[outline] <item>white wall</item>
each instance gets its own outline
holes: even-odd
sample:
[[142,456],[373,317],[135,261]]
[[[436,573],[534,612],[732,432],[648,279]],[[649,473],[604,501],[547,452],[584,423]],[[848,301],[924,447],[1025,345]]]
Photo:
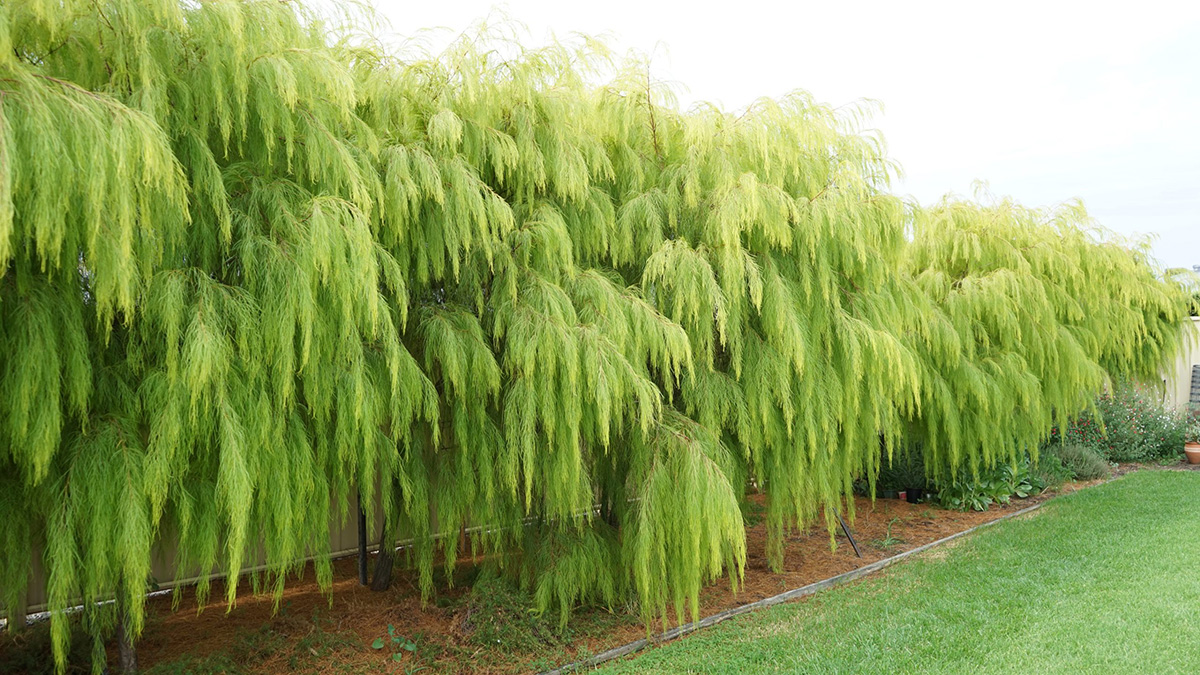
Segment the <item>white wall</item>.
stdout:
[[1190,400],[1192,369],[1194,365],[1200,365],[1200,318],[1192,317],[1191,324],[1184,327],[1186,334],[1184,347],[1177,358],[1173,369],[1164,374],[1165,396],[1166,402],[1177,407],[1185,407]]

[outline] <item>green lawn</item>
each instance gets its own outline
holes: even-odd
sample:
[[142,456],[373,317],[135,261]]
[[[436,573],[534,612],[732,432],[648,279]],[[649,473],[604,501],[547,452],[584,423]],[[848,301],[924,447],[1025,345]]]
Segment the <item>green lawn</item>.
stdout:
[[1200,673],[1200,472],[1140,471],[1114,482],[1053,500],[1035,514],[990,528],[949,549],[936,549],[873,578],[821,593],[805,601],[755,612],[602,669],[606,673],[708,672],[717,673],[795,672],[802,673]]

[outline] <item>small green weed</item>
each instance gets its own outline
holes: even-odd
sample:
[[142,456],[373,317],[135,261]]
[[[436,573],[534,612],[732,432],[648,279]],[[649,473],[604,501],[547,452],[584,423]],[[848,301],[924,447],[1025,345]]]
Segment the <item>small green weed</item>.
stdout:
[[871,545],[882,550],[889,550],[899,544],[904,543],[904,539],[894,535],[892,531],[893,526],[899,522],[900,518],[892,518],[888,523],[886,527],[886,533],[884,538],[871,541]]
[[412,640],[404,636],[397,634],[394,626],[390,624],[387,626],[388,640],[381,637],[376,637],[370,646],[376,650],[382,650],[386,647],[390,648],[392,660],[396,662],[402,661],[406,652],[413,653],[417,650],[417,644]]
[[541,672],[553,669],[559,665],[559,662],[555,659],[547,657],[540,657],[529,662],[528,667],[535,672]]

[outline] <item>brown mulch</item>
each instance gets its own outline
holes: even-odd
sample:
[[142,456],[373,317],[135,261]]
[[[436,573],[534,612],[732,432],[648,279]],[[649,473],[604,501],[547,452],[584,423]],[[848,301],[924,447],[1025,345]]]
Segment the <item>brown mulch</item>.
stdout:
[[[267,649],[238,665],[256,673],[325,672],[402,672],[420,665],[428,672],[510,674],[539,669],[548,665],[545,654],[525,654],[503,649],[478,649],[465,639],[460,598],[469,590],[462,582],[451,589],[440,583],[439,602],[422,605],[412,576],[398,569],[392,590],[376,594],[358,583],[356,558],[335,560],[332,597],[320,593],[309,566],[299,579],[289,579],[277,613],[271,593],[253,594],[247,581],[240,585],[236,607],[226,612],[223,584],[214,581],[210,600],[200,613],[193,592],[186,593],[177,611],[172,611],[170,595],[149,599],[146,629],[137,649],[143,669],[184,657],[199,658],[225,650],[248,635],[285,641],[287,649]],[[948,511],[929,504],[912,504],[899,500],[856,499],[856,518],[850,526],[864,557],[858,558],[840,530],[834,548],[822,524],[787,536],[782,573],[771,572],[766,560],[766,526],[758,521],[747,528],[747,557],[744,582],[734,593],[727,579],[714,583],[701,592],[701,617],[826,579],[999,518],[1052,497],[1051,492],[979,512]],[[647,636],[644,627],[633,614],[586,610],[572,616],[573,643],[554,652],[552,660],[560,664]],[[401,662],[392,662],[390,650],[372,650],[369,645],[377,637],[385,638],[389,623],[402,635],[420,637],[419,657],[405,653]],[[1071,492],[1103,481],[1067,484],[1056,493]],[[1118,476],[1139,467],[1124,464],[1113,473]],[[295,654],[305,649],[310,657],[298,665]],[[464,577],[470,573],[471,561],[458,565]],[[891,541],[885,548],[889,524]]]

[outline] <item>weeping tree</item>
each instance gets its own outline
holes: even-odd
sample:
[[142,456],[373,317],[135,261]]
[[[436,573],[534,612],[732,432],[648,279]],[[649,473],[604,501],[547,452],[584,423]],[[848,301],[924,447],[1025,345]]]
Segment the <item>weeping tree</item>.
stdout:
[[979,203],[948,199],[915,217],[914,237],[903,262],[906,273],[922,291],[923,302],[932,303],[907,341],[921,364],[922,397],[905,441],[921,445],[929,473],[936,477],[967,462],[971,471],[1030,453],[1035,457],[1053,425],[1063,424],[1092,405],[1093,395],[1115,375],[1149,381],[1162,371],[1164,355],[1176,353],[1185,335],[1180,327],[1186,316],[1185,279],[1166,279],[1150,257],[1146,245],[1127,242],[1097,228],[1079,203],[1068,204],[1052,209],[1030,209],[981,193]]
[[377,239],[383,191],[379,139],[357,115],[356,83],[343,50],[329,44],[318,23],[279,3],[10,3],[1,13],[0,210],[2,396],[5,517],[19,524],[2,553],[6,605],[13,606],[26,581],[33,550],[43,557],[56,658],[61,669],[69,632],[64,609],[80,600],[102,666],[101,637],[119,620],[127,634],[139,634],[152,550],[159,541],[177,542],[179,573],[217,569],[236,580],[251,548],[263,547],[270,580],[280,592],[285,573],[313,554],[322,584],[330,583],[327,530],[331,513],[345,513],[352,485],[366,494],[400,470],[400,447],[416,423],[437,423],[437,393],[401,340],[410,302],[401,266]]
[[[361,23],[330,23],[294,2],[27,1],[0,6],[0,518],[0,603],[18,608],[34,555],[45,567],[55,655],[62,670],[69,636],[66,609],[79,602],[102,669],[104,638],[118,628],[133,640],[143,628],[143,598],[154,550],[166,542],[179,548],[177,577],[215,569],[234,581],[249,562],[267,565],[259,581],[281,598],[285,576],[312,558],[322,587],[330,586],[328,522],[346,517],[353,496],[382,507],[381,549],[408,537],[406,558],[427,598],[468,547],[532,591],[540,611],[637,599],[646,626],[696,615],[700,588],[723,575],[737,586],[746,556],[741,507],[749,490],[766,494],[769,562],[781,566],[786,532],[852,509],[851,482],[876,476],[883,449],[919,443],[931,472],[984,467],[1035,448],[1054,422],[1080,412],[1110,375],[1149,375],[1177,349],[1187,295],[1140,249],[1097,230],[1078,206],[1043,212],[988,198],[920,207],[889,192],[896,169],[881,138],[863,130],[871,104],[832,110],[803,93],[755,103],[737,115],[706,105],[683,112],[642,61],[617,61],[595,40],[526,49],[500,29],[482,27],[438,55],[385,50]],[[392,556],[382,556],[377,585],[385,587]]]

